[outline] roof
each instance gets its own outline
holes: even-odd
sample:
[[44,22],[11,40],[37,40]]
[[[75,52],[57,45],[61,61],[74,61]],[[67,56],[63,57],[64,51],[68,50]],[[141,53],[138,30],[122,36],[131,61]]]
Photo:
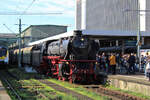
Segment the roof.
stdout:
[[32,27],[39,27],[44,26],[42,27],[46,26],[50,26],[63,27],[68,27],[64,25],[30,25],[30,26],[26,28],[26,29],[22,31],[22,33],[31,28]]
[[70,32],[68,32],[57,35],[43,39],[33,42],[32,42],[28,44],[29,46],[38,44],[42,43],[46,41],[55,40],[57,40],[61,38],[69,37],[74,35],[74,32],[72,31]]
[[[99,30],[82,30],[82,34],[86,35],[99,36],[119,36],[117,37],[122,36],[127,36],[129,37],[132,36],[130,37],[137,36],[138,31],[113,31]],[[150,31],[149,33],[147,32],[141,32],[141,36],[150,36]]]
[[16,34],[12,33],[0,33],[0,38],[16,38]]
[[16,33],[15,34],[13,33],[0,33],[0,45],[7,46],[8,46],[17,40]]

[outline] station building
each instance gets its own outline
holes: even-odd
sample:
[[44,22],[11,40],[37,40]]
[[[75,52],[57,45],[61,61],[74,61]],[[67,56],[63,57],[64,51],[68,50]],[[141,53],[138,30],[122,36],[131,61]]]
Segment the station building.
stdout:
[[[101,47],[105,47],[103,49],[104,51],[106,46],[107,48],[108,46],[107,50],[112,48],[113,47],[115,48],[121,46],[121,48],[125,47],[126,48],[136,48],[137,36],[139,30],[138,26],[140,22],[141,38],[141,42],[142,48],[150,48],[150,44],[149,46],[150,40],[150,12],[145,12],[145,10],[150,10],[150,0],[76,0],[76,19],[75,21],[76,25],[76,29],[82,30],[93,31],[93,34],[101,34],[100,41],[100,43]],[[140,5],[140,12],[138,12],[138,4]],[[140,20],[138,20],[138,13],[140,14]]]

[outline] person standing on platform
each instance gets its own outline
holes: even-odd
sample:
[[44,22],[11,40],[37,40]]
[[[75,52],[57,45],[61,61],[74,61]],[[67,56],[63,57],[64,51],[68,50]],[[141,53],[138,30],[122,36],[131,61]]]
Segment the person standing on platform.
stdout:
[[115,76],[116,72],[116,58],[114,54],[112,52],[110,58],[109,56],[110,65],[110,69],[113,75],[114,74]]
[[106,71],[106,58],[105,53],[102,53],[101,60],[101,64],[102,68],[104,71],[105,73]]
[[126,59],[125,55],[122,55],[121,59],[120,57],[121,63],[121,64],[120,68],[121,66],[120,70],[120,74],[123,74],[125,71],[127,75],[128,74],[128,70],[127,61],[127,57]]
[[149,79],[150,82],[150,57],[148,53],[147,52],[146,62],[145,75],[145,77]]
[[144,72],[145,74],[145,65],[146,63],[144,55],[142,55],[141,58],[141,65],[140,72]]
[[131,73],[133,73],[134,75],[135,71],[135,63],[136,59],[133,53],[132,52],[128,60],[129,66],[128,72]]
[[109,65],[109,55],[107,53],[106,58],[106,65],[105,63],[106,68],[106,72],[108,75],[109,69],[108,71]]

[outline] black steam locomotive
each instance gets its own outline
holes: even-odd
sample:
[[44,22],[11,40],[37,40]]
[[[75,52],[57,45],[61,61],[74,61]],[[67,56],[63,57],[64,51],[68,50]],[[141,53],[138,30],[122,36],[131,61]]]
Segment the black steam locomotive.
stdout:
[[22,57],[22,61],[21,59],[23,65],[28,65],[32,66],[38,70],[40,72],[45,73],[50,76],[56,78],[60,80],[67,80],[71,82],[76,82],[74,81],[80,82],[85,81],[92,82],[96,80],[96,75],[94,70],[95,68],[96,58],[96,54],[99,48],[99,44],[85,35],[83,35],[81,31],[74,31],[73,35],[71,35],[67,36],[66,34],[62,35],[55,36],[48,39],[44,39],[43,38],[42,43],[38,43],[38,41],[37,41],[29,47],[25,48],[22,48],[21,53]]
[[47,55],[48,54],[50,56],[59,56],[64,59],[77,60],[95,60],[95,56],[99,47],[98,43],[97,43],[93,40],[91,40],[87,37],[82,35],[80,32],[81,31],[76,31],[76,32],[75,36],[69,38],[65,38],[55,41],[51,42],[47,44],[46,49],[44,45],[43,49],[44,47]]

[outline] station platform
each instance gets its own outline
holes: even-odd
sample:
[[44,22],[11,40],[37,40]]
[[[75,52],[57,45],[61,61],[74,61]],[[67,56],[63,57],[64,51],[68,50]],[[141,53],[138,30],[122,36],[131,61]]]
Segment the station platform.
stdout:
[[144,74],[138,73],[130,75],[118,75],[120,74],[116,75],[108,75],[108,78],[111,78],[118,79],[131,82],[135,82],[141,84],[150,85],[150,80],[149,82],[148,78],[145,77]]
[[1,82],[0,80],[0,100],[11,100],[10,96],[8,95],[2,83]]
[[120,74],[116,75],[108,75],[108,80],[109,84],[117,88],[119,88],[123,90],[132,91],[132,92],[141,93],[145,95],[150,96],[150,92],[149,94],[150,88],[150,81],[146,78],[145,78],[144,74],[138,73],[137,73],[133,75],[118,75]]

